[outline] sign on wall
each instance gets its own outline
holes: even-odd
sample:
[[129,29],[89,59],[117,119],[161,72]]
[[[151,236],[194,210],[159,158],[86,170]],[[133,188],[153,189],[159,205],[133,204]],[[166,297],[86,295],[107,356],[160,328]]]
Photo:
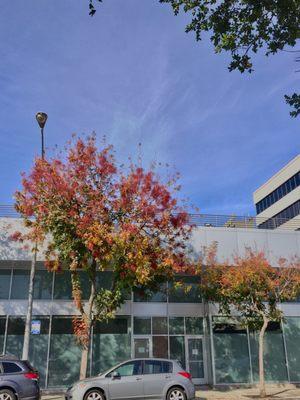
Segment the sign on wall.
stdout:
[[41,330],[41,321],[39,320],[32,320],[31,325],[31,334],[36,334],[34,335],[40,334]]

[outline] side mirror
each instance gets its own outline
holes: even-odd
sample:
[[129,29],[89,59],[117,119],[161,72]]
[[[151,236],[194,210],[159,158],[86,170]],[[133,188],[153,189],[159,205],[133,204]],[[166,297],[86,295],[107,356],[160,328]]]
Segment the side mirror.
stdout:
[[115,380],[117,379],[121,379],[121,376],[119,372],[116,371],[112,373],[112,379]]

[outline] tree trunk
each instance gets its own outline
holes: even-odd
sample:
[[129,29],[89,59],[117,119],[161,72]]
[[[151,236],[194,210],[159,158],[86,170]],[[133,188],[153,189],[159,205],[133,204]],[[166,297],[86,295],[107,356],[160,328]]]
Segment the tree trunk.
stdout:
[[266,397],[265,377],[264,376],[264,338],[265,332],[267,328],[269,320],[264,316],[263,317],[263,325],[260,331],[259,336],[259,385],[260,397],[262,398]]
[[29,283],[28,302],[26,319],[23,345],[22,358],[24,360],[28,360],[29,354],[30,335],[31,329],[32,312],[33,304],[34,285],[35,275],[36,266],[37,252],[37,244],[36,244],[33,251],[33,255],[31,264],[30,279]]
[[95,269],[92,273],[91,284],[91,290],[86,312],[86,322],[88,326],[88,339],[82,350],[81,358],[80,373],[80,379],[85,379],[87,375],[88,361],[89,350],[90,346],[91,338],[93,323],[93,306],[95,298],[96,290],[96,272]]

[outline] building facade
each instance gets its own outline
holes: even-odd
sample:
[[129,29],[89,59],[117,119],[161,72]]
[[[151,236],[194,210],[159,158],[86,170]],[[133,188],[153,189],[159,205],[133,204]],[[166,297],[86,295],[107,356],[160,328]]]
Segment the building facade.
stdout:
[[259,220],[259,228],[272,229],[280,227],[282,229],[291,229],[295,230],[300,229],[300,155],[298,155],[260,187],[254,192],[253,197],[257,215]]
[[[195,383],[228,384],[252,383],[258,380],[258,341],[256,332],[250,332],[239,325],[238,320],[229,320],[219,315],[217,305],[203,303],[195,277],[184,276],[186,288],[169,283],[164,285],[158,293],[146,293],[138,291],[129,295],[124,305],[118,310],[116,318],[107,323],[97,323],[93,330],[89,361],[89,375],[95,375],[117,363],[132,357],[168,357],[179,360],[192,375]],[[41,329],[38,334],[31,334],[30,361],[40,371],[42,387],[53,388],[66,387],[79,378],[80,349],[73,335],[72,318],[76,312],[71,297],[71,289],[67,271],[57,274],[46,271],[40,254],[37,269],[34,292],[33,319]],[[0,226],[0,351],[21,356],[23,343],[31,253],[9,239],[11,233],[20,227],[20,220],[12,218],[1,218]],[[242,228],[229,225],[221,227],[199,226],[195,231],[190,245],[199,253],[212,242],[218,242],[218,256],[220,260],[230,260],[233,254],[244,254],[245,246],[264,250],[270,260],[274,262],[280,257],[289,257],[300,254],[300,232],[279,229],[273,230],[252,228]],[[286,318],[281,324],[270,324],[266,337],[266,376],[268,381],[291,382],[300,382],[300,303],[281,304]],[[110,281],[110,271],[99,273],[99,284],[107,288]],[[83,295],[87,297],[88,283],[82,275]]]

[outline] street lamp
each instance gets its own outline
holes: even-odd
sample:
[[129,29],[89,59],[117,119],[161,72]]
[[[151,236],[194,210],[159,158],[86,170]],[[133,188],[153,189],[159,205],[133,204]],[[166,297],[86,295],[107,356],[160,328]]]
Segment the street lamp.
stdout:
[[[22,356],[22,360],[28,360],[29,354],[29,350],[31,327],[32,315],[33,303],[34,287],[35,275],[37,256],[37,242],[35,242],[33,250],[33,255],[31,263],[30,277],[29,282],[28,303],[25,326],[24,338]],[[46,123],[48,117],[46,113],[42,112],[38,112],[36,115],[36,119],[41,129],[41,156],[43,160],[45,153],[44,144],[44,127]]]
[[48,116],[46,113],[42,112],[38,112],[36,115],[36,119],[41,129],[41,151],[42,159],[44,159],[45,152],[44,145],[44,127],[46,123]]

